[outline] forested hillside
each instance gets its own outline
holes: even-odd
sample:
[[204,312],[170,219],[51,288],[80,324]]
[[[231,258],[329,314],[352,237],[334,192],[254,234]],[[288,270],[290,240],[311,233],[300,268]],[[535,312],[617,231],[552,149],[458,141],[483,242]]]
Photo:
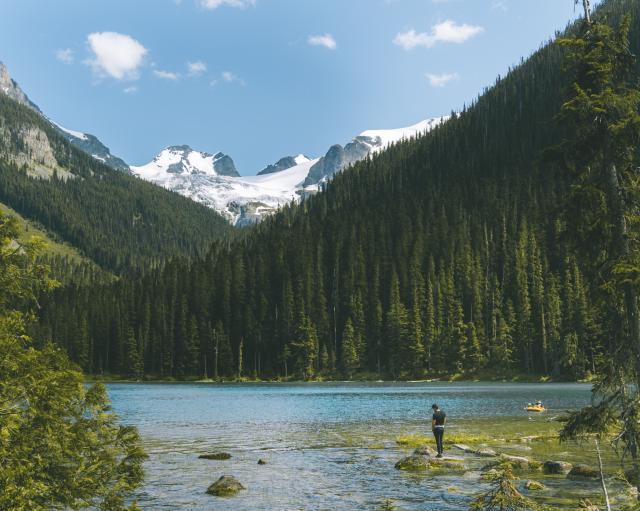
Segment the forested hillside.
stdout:
[[[597,335],[598,311],[590,299],[579,262],[566,241],[562,204],[569,183],[548,151],[564,137],[555,120],[570,82],[563,68],[563,47],[552,42],[539,50],[446,124],[418,139],[401,143],[339,174],[325,191],[268,219],[240,241],[215,245],[205,258],[191,263],[177,259],[154,273],[106,286],[60,289],[45,302],[39,335],[54,336],[87,371],[117,373],[135,377],[151,374],[167,377],[240,375],[312,377],[321,374],[350,376],[360,371],[395,377],[415,377],[445,373],[545,374],[576,379],[594,372],[607,350],[607,340]],[[632,15],[632,51],[640,51],[640,6],[636,0],[611,0],[596,14],[617,23],[625,12]]]
[[171,256],[193,256],[205,253],[211,242],[228,234],[231,230],[225,220],[214,212],[185,198],[110,168],[72,146],[48,122],[35,112],[0,93],[0,201],[15,210],[26,219],[33,220],[71,245],[103,268],[115,272],[123,272],[132,268],[147,267]]

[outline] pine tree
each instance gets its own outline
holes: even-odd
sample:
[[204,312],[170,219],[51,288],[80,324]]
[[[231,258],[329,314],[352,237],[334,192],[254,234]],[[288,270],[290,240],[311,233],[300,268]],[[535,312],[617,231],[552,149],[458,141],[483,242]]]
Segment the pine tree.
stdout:
[[353,324],[350,318],[349,318],[346,323],[344,331],[342,335],[342,355],[341,357],[343,370],[350,380],[359,365],[359,361],[356,336]]

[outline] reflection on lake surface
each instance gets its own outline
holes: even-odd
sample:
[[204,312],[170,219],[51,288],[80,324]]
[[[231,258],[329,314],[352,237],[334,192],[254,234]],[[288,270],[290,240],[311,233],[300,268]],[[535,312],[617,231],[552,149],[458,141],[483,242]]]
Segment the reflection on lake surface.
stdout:
[[[478,462],[471,461],[466,473],[412,474],[394,470],[394,463],[409,452],[398,447],[394,441],[401,434],[430,434],[430,405],[436,401],[448,413],[449,427],[446,434],[466,433],[503,439],[502,451],[531,456],[567,456],[574,460],[594,462],[592,450],[547,442],[539,445],[504,442],[530,434],[552,432],[558,425],[549,419],[589,403],[590,386],[578,384],[382,383],[316,383],[312,384],[111,384],[107,386],[115,410],[124,422],[138,426],[150,457],[146,465],[146,482],[137,499],[144,509],[233,510],[376,510],[385,499],[393,499],[399,510],[467,509],[471,496],[486,487],[478,479]],[[222,474],[234,474],[248,489],[234,498],[218,498],[205,494],[206,488]],[[523,408],[527,401],[542,399],[549,411],[530,420]],[[197,459],[199,454],[223,449],[233,455],[229,461],[209,461]],[[549,488],[546,498],[557,498],[564,480],[555,479],[544,482]],[[572,490],[580,492],[593,492],[593,483],[577,483]],[[256,464],[260,457],[268,462],[263,467]]]

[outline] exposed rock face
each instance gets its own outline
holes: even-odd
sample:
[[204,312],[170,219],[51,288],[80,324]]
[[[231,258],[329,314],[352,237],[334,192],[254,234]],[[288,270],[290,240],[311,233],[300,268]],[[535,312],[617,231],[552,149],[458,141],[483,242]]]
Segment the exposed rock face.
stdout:
[[215,452],[217,453],[212,453],[204,454],[199,456],[199,459],[216,460],[227,460],[231,458],[230,454],[226,452]]
[[565,475],[569,473],[573,467],[573,464],[563,461],[553,461],[549,460],[544,462],[543,466],[543,470],[545,474],[561,474]]
[[33,110],[44,118],[66,139],[72,144],[96,159],[119,171],[130,172],[129,166],[121,159],[111,154],[109,148],[104,145],[98,138],[93,135],[88,134],[66,129],[46,117],[36,104],[32,102],[16,82],[11,77],[6,66],[0,61],[0,92]]
[[223,475],[207,489],[207,493],[217,496],[231,496],[236,495],[240,491],[246,489],[234,476],[228,475]]
[[42,113],[38,107],[38,106],[33,103],[15,81],[11,77],[6,66],[0,61],[0,91],[13,99],[39,113]]
[[297,157],[291,156],[286,156],[282,158],[275,163],[269,165],[260,171],[257,175],[263,175],[282,171],[293,167],[305,161],[309,161],[310,159],[303,155],[298,155]]
[[[45,179],[50,179],[56,173],[59,178],[64,179],[75,176],[59,166],[48,136],[42,129],[34,126],[27,126],[17,129],[8,129],[0,120],[0,148],[5,147],[4,157],[19,167],[26,167],[29,176]],[[17,145],[13,142],[17,137],[22,144]]]
[[352,164],[365,158],[371,150],[372,145],[368,143],[369,137],[358,136],[351,142],[345,145],[344,147],[338,144],[331,146],[327,153],[311,168],[303,186],[313,185],[329,179],[337,173]]
[[599,476],[599,471],[587,465],[579,464],[572,467],[567,476],[568,478],[575,479],[597,479]]

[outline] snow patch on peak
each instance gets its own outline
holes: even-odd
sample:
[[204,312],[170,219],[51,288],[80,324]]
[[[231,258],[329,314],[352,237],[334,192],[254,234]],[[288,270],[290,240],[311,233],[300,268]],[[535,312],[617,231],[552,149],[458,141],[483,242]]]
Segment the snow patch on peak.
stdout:
[[83,140],[88,140],[88,136],[84,133],[73,130],[66,128],[50,119],[48,120],[62,131],[78,139]]
[[367,130],[361,133],[357,138],[362,138],[367,139],[371,143],[373,152],[378,152],[384,149],[390,145],[399,141],[423,134],[431,130],[439,125],[449,119],[449,115],[425,120],[411,126],[403,128],[383,130]]

